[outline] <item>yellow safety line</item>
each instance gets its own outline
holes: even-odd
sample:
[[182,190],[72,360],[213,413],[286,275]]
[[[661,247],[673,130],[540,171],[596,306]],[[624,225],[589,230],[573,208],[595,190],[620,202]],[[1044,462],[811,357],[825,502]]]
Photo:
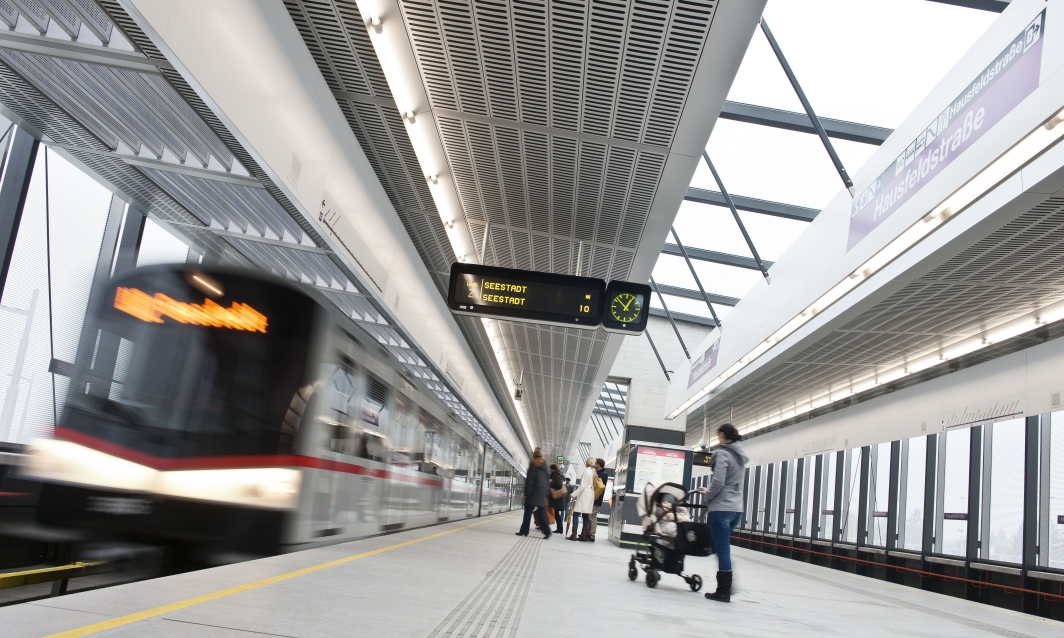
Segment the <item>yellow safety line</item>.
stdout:
[[327,562],[230,588],[100,622],[78,628],[49,635],[44,638],[73,638],[97,633],[105,630],[122,626],[146,619],[269,585],[393,550],[412,545],[467,529],[500,519],[491,518],[475,523],[347,557]]

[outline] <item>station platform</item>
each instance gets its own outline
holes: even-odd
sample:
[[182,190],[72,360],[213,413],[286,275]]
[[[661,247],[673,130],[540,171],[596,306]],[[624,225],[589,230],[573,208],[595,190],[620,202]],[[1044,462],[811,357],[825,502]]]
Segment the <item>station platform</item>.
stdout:
[[[520,519],[513,513],[373,538],[126,585],[0,608],[0,634],[7,638],[38,636],[152,636],[181,637],[294,636],[523,637],[720,637],[843,635],[880,636],[1007,636],[1064,636],[1064,624],[734,548],[737,590],[731,604],[714,603],[691,591],[679,577],[666,574],[655,590],[626,578],[627,551],[607,542],[604,526],[595,544],[514,535]],[[717,564],[713,557],[688,559],[688,571],[702,574],[709,588]]]

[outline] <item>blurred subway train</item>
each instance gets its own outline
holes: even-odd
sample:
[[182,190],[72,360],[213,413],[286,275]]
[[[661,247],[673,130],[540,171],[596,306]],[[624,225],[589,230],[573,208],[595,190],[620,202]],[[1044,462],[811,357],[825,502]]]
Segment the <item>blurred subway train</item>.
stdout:
[[99,330],[95,358],[116,350],[114,376],[94,376],[91,365],[75,370],[54,438],[33,441],[21,474],[43,484],[36,518],[42,524],[77,530],[87,539],[176,545],[207,557],[265,555],[382,533],[505,511],[520,503],[521,475],[382,347],[314,290],[268,275],[223,269],[150,266],[114,280],[92,318]]

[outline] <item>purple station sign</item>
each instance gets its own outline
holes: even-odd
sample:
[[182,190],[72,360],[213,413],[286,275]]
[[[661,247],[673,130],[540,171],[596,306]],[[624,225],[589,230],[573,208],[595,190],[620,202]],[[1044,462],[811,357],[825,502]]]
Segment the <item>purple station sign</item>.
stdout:
[[1043,42],[1041,37],[1045,16],[1044,10],[919,134],[884,172],[856,196],[852,204],[847,245],[848,251],[891,215],[940,172],[964,152],[1038,86]]

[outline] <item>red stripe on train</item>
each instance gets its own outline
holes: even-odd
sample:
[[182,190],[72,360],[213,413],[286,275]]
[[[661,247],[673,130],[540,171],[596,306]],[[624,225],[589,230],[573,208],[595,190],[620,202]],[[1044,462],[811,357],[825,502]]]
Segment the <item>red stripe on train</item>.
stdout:
[[395,471],[367,467],[362,465],[296,454],[260,455],[235,455],[179,458],[173,459],[153,456],[121,445],[59,426],[54,429],[56,437],[132,462],[159,470],[224,469],[278,467],[299,467],[382,478],[433,486],[443,486],[443,480],[418,477]]

